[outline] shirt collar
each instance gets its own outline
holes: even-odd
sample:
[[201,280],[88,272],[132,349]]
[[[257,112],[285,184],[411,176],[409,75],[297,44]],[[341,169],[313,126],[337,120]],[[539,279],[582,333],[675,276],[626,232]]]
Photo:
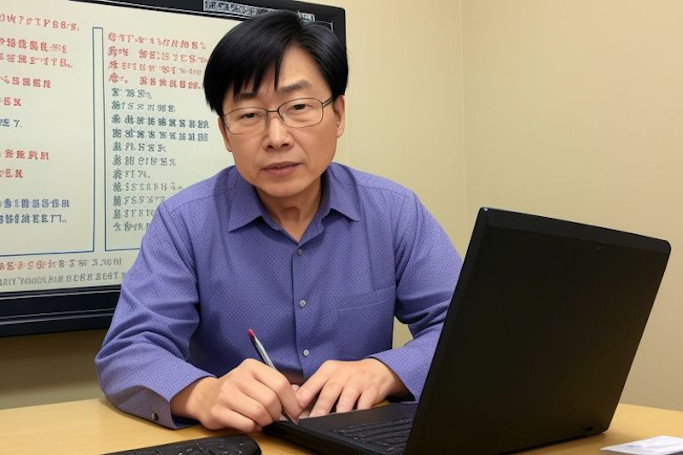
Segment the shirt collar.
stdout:
[[[329,214],[332,209],[353,221],[360,221],[360,202],[354,186],[340,179],[336,172],[335,165],[331,164],[322,176],[323,186],[323,192],[319,209],[316,218],[323,218]],[[229,231],[233,231],[242,227],[259,218],[268,220],[269,218],[253,186],[240,176],[239,172],[235,172],[236,178],[234,193],[228,226]]]
[[323,175],[323,193],[320,212],[323,216],[327,215],[332,209],[338,212],[352,221],[360,221],[360,202],[356,186],[346,180],[348,179],[348,173],[343,172],[343,167],[333,163],[328,168]]
[[255,188],[240,175],[236,168],[234,168],[235,174],[235,184],[233,193],[232,206],[230,209],[230,218],[228,224],[228,230],[233,231],[242,227],[250,223],[260,217],[265,219],[265,211],[257,195]]

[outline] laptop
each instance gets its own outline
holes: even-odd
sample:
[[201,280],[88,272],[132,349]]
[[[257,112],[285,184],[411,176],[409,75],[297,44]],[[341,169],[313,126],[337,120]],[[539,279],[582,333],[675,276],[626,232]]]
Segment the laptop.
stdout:
[[[583,224],[483,207],[478,214],[463,265],[419,403],[391,403],[382,407],[301,420],[297,426],[282,420],[264,428],[265,432],[303,445],[323,454],[426,454],[439,453],[486,455],[507,453],[600,433],[609,427],[661,282],[670,252],[670,245],[663,240]],[[383,425],[394,422],[401,430],[390,430],[388,443],[382,439]]]

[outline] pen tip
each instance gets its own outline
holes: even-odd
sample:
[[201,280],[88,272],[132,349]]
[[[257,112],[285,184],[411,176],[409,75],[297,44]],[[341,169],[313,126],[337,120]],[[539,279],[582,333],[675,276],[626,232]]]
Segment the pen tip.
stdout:
[[254,338],[255,336],[254,332],[250,327],[247,332],[250,338]]

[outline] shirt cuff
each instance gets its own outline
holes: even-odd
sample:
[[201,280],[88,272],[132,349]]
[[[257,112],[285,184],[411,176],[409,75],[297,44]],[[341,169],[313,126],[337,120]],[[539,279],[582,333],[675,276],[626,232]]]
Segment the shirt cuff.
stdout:
[[[191,369],[181,376],[175,375],[174,380],[168,382],[161,387],[156,387],[152,384],[151,388],[146,390],[146,402],[147,412],[140,416],[153,422],[172,429],[178,429],[190,426],[197,423],[196,420],[173,415],[171,411],[170,401],[175,395],[194,382],[205,377],[215,377],[212,375],[189,365]],[[169,377],[161,375],[167,379]]]
[[440,326],[438,330],[434,330],[423,334],[418,338],[412,340],[401,347],[377,353],[369,356],[382,362],[396,374],[411,394],[414,401],[419,401],[432,360],[437,342],[440,334]]

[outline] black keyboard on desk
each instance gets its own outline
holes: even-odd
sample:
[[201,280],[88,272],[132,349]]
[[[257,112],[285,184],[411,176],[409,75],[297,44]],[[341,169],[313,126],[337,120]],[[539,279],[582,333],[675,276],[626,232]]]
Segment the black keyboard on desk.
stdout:
[[161,445],[110,453],[103,455],[260,455],[262,452],[256,441],[245,435],[234,435],[223,437],[210,437],[183,441]]

